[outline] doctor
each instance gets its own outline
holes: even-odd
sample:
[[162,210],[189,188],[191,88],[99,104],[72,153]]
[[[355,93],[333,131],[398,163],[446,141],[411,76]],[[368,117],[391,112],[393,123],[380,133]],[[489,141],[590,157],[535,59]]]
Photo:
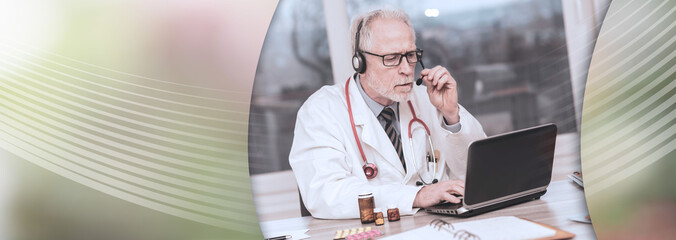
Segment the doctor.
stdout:
[[[464,182],[468,147],[471,142],[486,137],[480,123],[458,103],[456,83],[446,68],[439,66],[421,71],[422,79],[426,86],[415,86],[415,67],[423,52],[416,48],[414,30],[407,14],[398,9],[383,9],[370,12],[356,18],[351,26],[354,54],[353,63],[356,73],[343,84],[322,87],[305,102],[298,113],[289,160],[305,205],[315,218],[359,218],[358,195],[364,193],[373,193],[376,207],[385,209],[390,204],[399,208],[401,214],[414,214],[420,207],[428,207],[444,201],[456,203],[460,201],[455,195],[464,194]],[[428,140],[425,128],[429,128],[431,145]]]

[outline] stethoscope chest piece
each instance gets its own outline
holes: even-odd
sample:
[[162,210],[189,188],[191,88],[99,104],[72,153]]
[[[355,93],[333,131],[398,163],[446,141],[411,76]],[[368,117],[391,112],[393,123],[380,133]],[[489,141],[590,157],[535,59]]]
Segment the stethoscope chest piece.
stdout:
[[377,176],[378,170],[375,164],[371,163],[365,163],[362,168],[363,168],[363,170],[367,179],[372,179],[376,177]]

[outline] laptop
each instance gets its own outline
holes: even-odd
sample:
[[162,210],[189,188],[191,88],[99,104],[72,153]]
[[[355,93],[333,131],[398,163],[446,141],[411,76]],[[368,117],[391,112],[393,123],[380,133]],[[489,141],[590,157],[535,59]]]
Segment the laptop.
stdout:
[[465,185],[465,194],[461,198],[462,202],[457,204],[445,203],[424,209],[426,212],[461,217],[468,217],[520,203],[537,199],[544,195],[551,180],[557,129],[556,124],[548,124],[498,135],[472,142],[469,146]]

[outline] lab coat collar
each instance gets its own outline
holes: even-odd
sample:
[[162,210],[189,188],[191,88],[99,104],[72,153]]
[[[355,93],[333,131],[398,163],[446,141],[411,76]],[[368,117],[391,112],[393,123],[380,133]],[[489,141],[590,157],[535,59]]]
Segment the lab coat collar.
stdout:
[[[376,117],[378,117],[381,112],[382,112],[384,108],[389,107],[394,111],[394,118],[398,120],[399,118],[399,104],[400,103],[396,102],[393,103],[388,106],[384,106],[374,100],[367,95],[364,90],[362,85],[361,84],[361,80],[358,75],[356,73],[354,78],[357,88],[359,91],[366,104]],[[400,128],[396,130],[399,131]]]

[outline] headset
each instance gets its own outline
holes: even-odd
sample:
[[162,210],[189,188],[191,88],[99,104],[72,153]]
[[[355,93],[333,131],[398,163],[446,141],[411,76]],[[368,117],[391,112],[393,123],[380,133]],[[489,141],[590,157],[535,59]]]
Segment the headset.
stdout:
[[355,71],[360,74],[364,73],[366,70],[366,62],[364,56],[360,51],[359,45],[360,39],[360,33],[364,20],[362,18],[357,28],[355,39],[355,47],[354,54],[352,58],[352,65]]
[[[360,51],[359,45],[360,41],[360,32],[362,27],[364,23],[364,18],[362,18],[358,26],[356,31],[355,42],[355,46],[354,53],[352,57],[352,63],[353,69],[359,74],[363,74],[366,70],[366,61],[364,55]],[[422,49],[417,53],[418,61],[421,65],[422,69],[426,69],[422,60]],[[416,85],[420,86],[423,82],[422,75],[416,81]]]

